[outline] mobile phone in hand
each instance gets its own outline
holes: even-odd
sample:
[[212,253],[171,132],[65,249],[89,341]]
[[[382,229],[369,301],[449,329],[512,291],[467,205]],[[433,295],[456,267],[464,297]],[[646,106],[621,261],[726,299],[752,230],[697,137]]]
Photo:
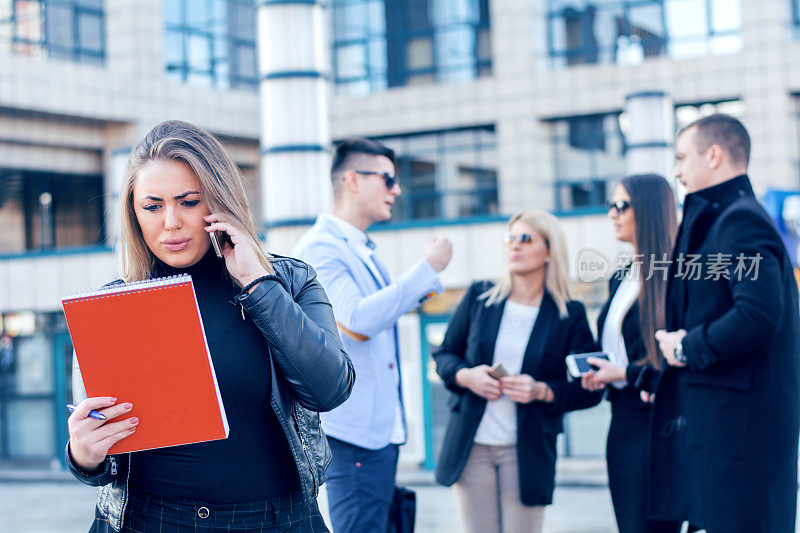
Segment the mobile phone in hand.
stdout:
[[505,368],[501,362],[497,362],[489,369],[488,374],[492,377],[498,380],[502,378],[510,375],[506,368]]
[[591,353],[571,354],[566,357],[566,362],[569,373],[573,378],[580,378],[592,370],[597,370],[598,368],[588,362],[588,358],[592,357],[601,359],[610,360],[606,352],[592,352]]
[[210,239],[216,255],[219,259],[223,257],[222,250],[224,246],[225,242],[231,242],[227,234],[227,233],[218,230],[210,233]]

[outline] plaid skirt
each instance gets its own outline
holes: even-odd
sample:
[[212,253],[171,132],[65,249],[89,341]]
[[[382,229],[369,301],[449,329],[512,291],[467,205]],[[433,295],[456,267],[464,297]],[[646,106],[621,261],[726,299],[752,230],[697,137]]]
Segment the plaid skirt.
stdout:
[[[328,532],[316,503],[305,505],[301,493],[298,491],[266,500],[233,504],[214,504],[184,500],[170,500],[148,495],[130,495],[126,510],[122,533],[216,533],[220,532],[303,533]],[[96,511],[94,521],[88,533],[116,533],[107,520]]]

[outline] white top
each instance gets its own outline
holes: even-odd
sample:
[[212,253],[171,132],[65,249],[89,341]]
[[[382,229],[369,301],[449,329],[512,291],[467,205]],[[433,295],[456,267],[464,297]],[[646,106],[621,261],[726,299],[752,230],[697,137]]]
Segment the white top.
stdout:
[[[358,255],[371,271],[377,280],[384,280],[380,272],[373,259],[374,251],[366,244],[369,240],[368,236],[362,231],[350,223],[338,217],[328,214],[320,214],[321,217],[327,217],[337,225],[340,229],[352,242],[357,243],[355,249]],[[396,398],[394,424],[390,441],[393,444],[403,444],[406,440],[405,430],[403,422],[403,408],[399,394],[400,386],[400,375],[398,365],[394,365],[395,382],[398,393]]]
[[[511,375],[520,374],[526,348],[529,342],[534,324],[539,312],[539,307],[526,305],[507,300],[505,306],[499,328],[494,351],[493,363],[501,362]],[[504,394],[499,399],[488,402],[475,436],[474,443],[488,445],[514,445],[517,440],[517,424],[516,403]]]
[[[637,268],[634,264],[621,282],[611,302],[601,336],[601,346],[603,351],[607,353],[611,362],[619,366],[627,367],[629,362],[622,332],[622,326],[625,316],[636,301],[641,289]],[[618,389],[624,388],[627,384],[625,380],[611,382],[611,385]]]

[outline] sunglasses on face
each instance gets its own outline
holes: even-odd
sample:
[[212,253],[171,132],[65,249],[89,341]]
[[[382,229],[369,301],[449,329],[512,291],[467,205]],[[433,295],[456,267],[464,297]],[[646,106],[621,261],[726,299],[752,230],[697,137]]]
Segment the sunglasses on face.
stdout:
[[521,244],[533,243],[536,239],[534,235],[529,234],[525,233],[516,235],[511,233],[506,233],[503,237],[503,243],[506,245],[510,245],[517,241]]
[[399,179],[393,175],[387,172],[360,171],[355,170],[354,172],[358,174],[365,175],[373,175],[382,177],[384,180],[386,188],[389,190],[393,189],[395,185],[399,183]]
[[615,202],[609,201],[607,205],[608,210],[616,209],[617,214],[621,215],[628,209],[633,205],[629,201],[625,200]]

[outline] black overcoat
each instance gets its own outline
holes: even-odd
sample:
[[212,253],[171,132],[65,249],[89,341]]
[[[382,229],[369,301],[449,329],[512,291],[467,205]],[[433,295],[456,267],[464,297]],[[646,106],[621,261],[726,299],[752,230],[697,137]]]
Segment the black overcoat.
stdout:
[[[686,368],[667,367],[659,383],[653,411],[651,435],[649,513],[655,518],[685,520],[712,533],[794,532],[797,491],[798,422],[800,417],[800,335],[797,287],[790,259],[772,220],[756,200],[746,174],[686,196],[683,221],[679,229],[667,291],[667,330],[688,330],[682,346],[689,362]],[[703,265],[699,275],[691,263]]]
[[[551,503],[554,489],[557,435],[563,431],[563,412],[589,407],[598,404],[602,394],[585,391],[578,381],[568,382],[565,361],[567,354],[592,351],[595,345],[583,305],[576,301],[567,302],[568,316],[561,318],[554,300],[545,292],[523,359],[522,372],[548,384],[554,392],[554,402],[549,404],[535,401],[528,404],[517,404],[517,450],[521,501],[528,505],[547,505]],[[458,480],[470,454],[477,429],[486,406],[487,400],[456,384],[455,375],[458,370],[483,364],[491,365],[499,327],[506,300],[487,306],[479,296],[491,287],[491,282],[476,282],[470,286],[450,322],[442,345],[434,354],[438,373],[453,395],[450,403],[451,411],[436,469],[436,478],[439,483],[449,486]]]

